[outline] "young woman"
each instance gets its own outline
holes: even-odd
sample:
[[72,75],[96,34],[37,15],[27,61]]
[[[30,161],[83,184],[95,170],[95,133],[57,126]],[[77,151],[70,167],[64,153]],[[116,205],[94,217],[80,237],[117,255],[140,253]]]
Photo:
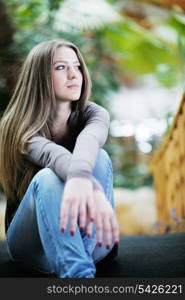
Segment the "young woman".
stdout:
[[7,241],[12,260],[19,261],[27,268],[44,273],[52,273],[61,278],[94,278],[96,271],[96,263],[107,257],[117,247],[119,240],[119,228],[114,210],[111,160],[105,151],[101,148],[107,139],[109,127],[109,114],[104,108],[88,100],[90,96],[91,83],[88,71],[81,54],[75,45],[65,40],[51,40],[37,45],[30,51],[24,63],[12,98],[0,122],[0,183],[7,198],[5,221]]

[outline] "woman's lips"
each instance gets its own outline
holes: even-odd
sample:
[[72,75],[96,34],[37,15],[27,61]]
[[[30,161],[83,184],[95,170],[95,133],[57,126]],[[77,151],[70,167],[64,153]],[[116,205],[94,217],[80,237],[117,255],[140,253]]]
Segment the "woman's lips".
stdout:
[[79,85],[75,84],[71,84],[71,85],[66,86],[69,88],[79,88]]

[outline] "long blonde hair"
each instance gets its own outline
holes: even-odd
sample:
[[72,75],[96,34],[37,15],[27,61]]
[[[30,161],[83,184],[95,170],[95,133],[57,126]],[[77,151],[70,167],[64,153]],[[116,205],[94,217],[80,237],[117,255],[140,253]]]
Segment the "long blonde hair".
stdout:
[[4,113],[0,122],[0,184],[7,198],[13,200],[17,197],[17,202],[21,200],[37,167],[24,158],[27,153],[26,146],[30,137],[37,133],[50,139],[51,138],[50,127],[52,120],[56,102],[52,79],[52,71],[53,57],[56,49],[63,46],[72,48],[75,52],[80,62],[83,79],[82,89],[80,97],[76,102],[76,110],[81,110],[85,102],[89,98],[91,90],[91,82],[89,74],[81,53],[75,45],[65,40],[51,40],[36,45],[29,53],[22,67],[17,84],[11,99]]

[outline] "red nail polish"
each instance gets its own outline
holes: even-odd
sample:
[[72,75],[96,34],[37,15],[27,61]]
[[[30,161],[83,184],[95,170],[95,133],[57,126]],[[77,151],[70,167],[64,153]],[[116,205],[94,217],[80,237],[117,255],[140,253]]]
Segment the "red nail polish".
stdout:
[[102,247],[102,243],[100,242],[98,242],[98,246],[101,247]]
[[94,218],[91,217],[90,220],[92,222],[94,222]]
[[71,236],[74,236],[74,231],[72,231],[70,232]]
[[80,232],[82,232],[84,228],[82,227],[80,227]]
[[88,233],[87,235],[90,239],[91,238],[91,234]]
[[110,249],[110,246],[108,245],[105,246],[107,247],[105,248]]
[[61,232],[64,233],[65,229],[63,228],[61,228]]
[[115,246],[118,246],[119,245],[119,241],[116,241],[115,244]]

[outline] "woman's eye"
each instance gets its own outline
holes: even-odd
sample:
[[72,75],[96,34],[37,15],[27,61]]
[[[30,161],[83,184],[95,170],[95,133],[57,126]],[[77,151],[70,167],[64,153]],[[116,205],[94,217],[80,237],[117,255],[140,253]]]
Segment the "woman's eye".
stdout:
[[[55,70],[62,70],[66,68],[68,68],[64,65],[59,65],[57,66],[56,66]],[[72,67],[77,70],[81,70],[81,66],[79,65]]]
[[56,68],[56,70],[61,70],[65,68],[65,66],[63,65],[58,65]]

